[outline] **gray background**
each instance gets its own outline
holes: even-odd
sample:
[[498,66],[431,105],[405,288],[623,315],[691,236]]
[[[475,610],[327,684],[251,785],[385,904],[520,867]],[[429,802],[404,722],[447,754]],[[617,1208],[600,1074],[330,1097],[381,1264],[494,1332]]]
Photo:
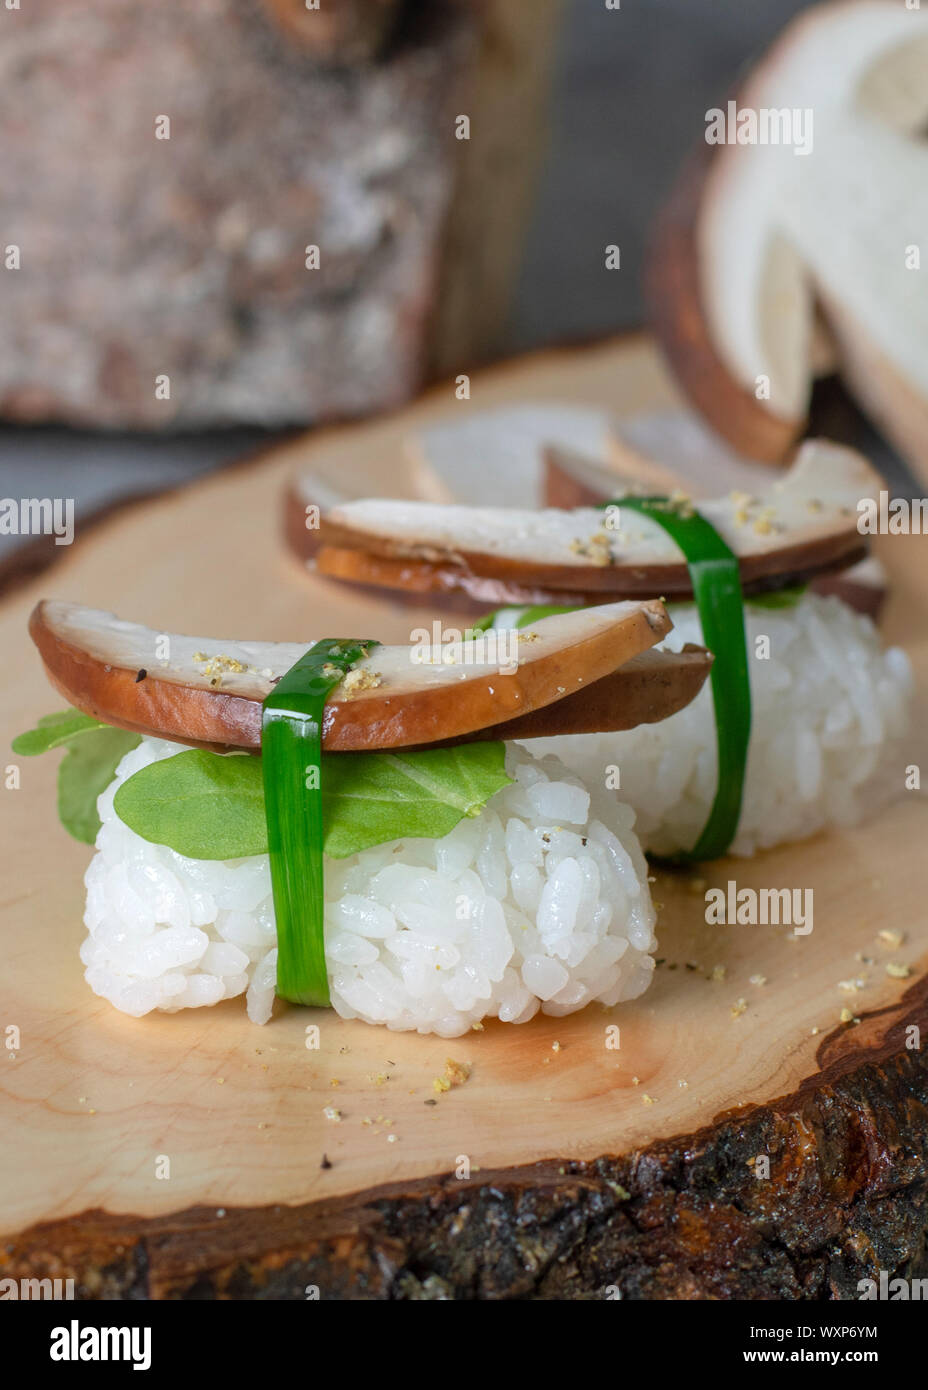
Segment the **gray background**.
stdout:
[[[553,78],[550,146],[541,177],[503,352],[514,352],[557,341],[590,337],[641,323],[639,280],[642,252],[649,225],[684,156],[703,132],[706,109],[723,101],[740,70],[808,0],[623,0],[620,11],[606,11],[604,0],[567,0]],[[75,497],[79,520],[99,505],[135,493],[177,484],[275,438],[259,430],[237,430],[191,436],[148,436],[0,427],[0,496],[39,495]],[[622,270],[607,277],[611,294],[603,295],[602,249],[613,241],[622,248]]]

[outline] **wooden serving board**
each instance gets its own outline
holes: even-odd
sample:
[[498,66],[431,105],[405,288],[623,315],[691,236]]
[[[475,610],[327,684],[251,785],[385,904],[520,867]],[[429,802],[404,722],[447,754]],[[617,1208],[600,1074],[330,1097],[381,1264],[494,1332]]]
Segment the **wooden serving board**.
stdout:
[[[333,1012],[285,1010],[262,1030],[248,1023],[242,1003],[133,1021],[96,998],[84,983],[78,955],[87,849],[67,838],[55,818],[55,757],[20,761],[21,789],[3,791],[2,1028],[20,1031],[1,1068],[0,1273],[75,1276],[81,1295],[303,1297],[311,1284],[325,1297],[597,1297],[618,1286],[626,1297],[856,1297],[856,1280],[878,1268],[914,1271],[928,1226],[928,1069],[906,1026],[928,1026],[924,847],[928,805],[912,791],[871,825],[743,860],[706,866],[707,884],[814,889],[815,931],[797,940],[778,927],[706,927],[702,891],[687,875],[658,874],[660,965],[650,992],[632,1004],[514,1027],[496,1024],[452,1042],[343,1022]],[[308,576],[280,547],[280,493],[296,468],[317,464],[363,476],[371,491],[396,495],[412,486],[403,440],[425,422],[515,401],[569,401],[624,411],[675,403],[675,394],[648,340],[638,336],[587,349],[541,354],[474,376],[469,404],[444,387],[389,419],[311,434],[182,491],[126,508],[97,524],[46,572],[6,598],[0,614],[5,686],[2,742],[57,706],[25,631],[36,598],[50,595],[111,609],[162,630],[280,639],[356,630],[399,642],[432,614],[334,587]],[[928,571],[922,537],[894,538],[878,547],[894,583],[884,634],[907,645],[924,692],[928,671]],[[467,1083],[436,1093],[448,1058],[471,1065]],[[927,766],[923,699],[906,762]],[[897,950],[878,941],[884,927],[904,934]],[[912,967],[905,980],[885,974],[890,959]],[[319,1025],[320,1048],[307,1048],[306,1027]],[[767,1155],[770,1177],[755,1176],[754,1158]],[[613,1025],[620,1025],[620,1049],[606,1046]],[[851,995],[838,982],[865,979]],[[838,1022],[847,1005],[859,1022]]]

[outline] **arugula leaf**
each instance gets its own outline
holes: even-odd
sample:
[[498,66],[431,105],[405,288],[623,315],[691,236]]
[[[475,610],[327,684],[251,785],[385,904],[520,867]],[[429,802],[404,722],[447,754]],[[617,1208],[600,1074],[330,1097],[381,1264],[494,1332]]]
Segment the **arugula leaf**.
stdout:
[[189,858],[223,859],[268,853],[261,760],[246,754],[223,756],[203,750],[188,750],[144,767],[125,781],[117,790],[113,804],[118,816],[135,832],[153,843],[164,844]]
[[123,757],[140,742],[140,735],[108,726],[102,726],[87,737],[82,737],[69,746],[58,772],[58,815],[65,829],[75,838],[87,844],[94,844],[101,825],[96,806],[97,798],[110,784]]
[[790,609],[798,605],[806,591],[806,586],[801,585],[749,596],[745,600],[746,604],[752,607],[770,610]]
[[[373,845],[404,837],[440,838],[464,817],[478,814],[487,800],[510,781],[505,772],[505,749],[503,743],[476,743],[456,748],[419,751],[336,754],[326,756],[322,781],[326,855],[341,859]],[[140,769],[118,789],[113,806],[126,825],[147,840],[165,845],[189,858],[228,859],[268,852],[261,760],[247,755],[224,756],[201,750],[189,750]]]
[[493,611],[471,624],[473,631],[483,632],[491,630],[495,627],[496,619],[505,614],[509,621],[503,625],[520,630],[546,617],[577,611],[576,605],[566,607],[555,605],[535,605],[524,607],[505,607]]
[[96,808],[96,799],[113,779],[119,761],[141,741],[139,735],[109,726],[73,709],[40,717],[36,728],[19,735],[12,743],[13,751],[22,756],[35,756],[59,747],[67,747],[67,752],[58,770],[58,813],[64,827],[74,838],[93,845],[101,825]]
[[402,837],[441,838],[465,816],[478,815],[488,799],[510,781],[505,772],[505,749],[502,743],[474,743],[457,748],[428,750],[412,753],[374,753],[334,755],[326,760],[322,780],[326,855],[341,859],[368,847]]
[[35,756],[67,743],[80,735],[111,727],[75,709],[70,709],[40,717],[36,728],[19,735],[12,742],[12,750],[21,756]]

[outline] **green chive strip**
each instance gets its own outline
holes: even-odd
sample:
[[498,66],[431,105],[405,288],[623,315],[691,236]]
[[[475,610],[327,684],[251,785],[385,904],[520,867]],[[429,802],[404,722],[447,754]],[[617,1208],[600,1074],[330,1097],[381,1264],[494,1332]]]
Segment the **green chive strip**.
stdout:
[[278,941],[277,994],[291,1002],[311,1006],[330,1006],[324,947],[324,897],[322,793],[322,720],[326,699],[355,663],[380,644],[353,640],[328,639],[318,642],[288,670],[262,704],[262,763],[272,887]]
[[640,512],[659,524],[674,540],[686,559],[703,633],[704,645],[715,655],[710,677],[717,738],[718,781],[711,812],[693,848],[680,859],[711,860],[726,855],[735,835],[740,817],[751,725],[751,701],[744,618],[744,605],[737,558],[709,521],[701,515],[661,497],[627,497],[607,504]]

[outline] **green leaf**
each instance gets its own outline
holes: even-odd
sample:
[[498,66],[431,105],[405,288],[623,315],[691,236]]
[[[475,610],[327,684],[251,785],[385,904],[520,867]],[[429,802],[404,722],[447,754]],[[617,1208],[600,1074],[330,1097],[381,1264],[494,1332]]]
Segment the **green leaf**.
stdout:
[[140,735],[107,726],[101,726],[72,743],[60,765],[58,775],[58,813],[63,826],[75,838],[90,845],[94,843],[101,824],[96,807],[97,798],[113,780],[118,765],[124,756],[140,743]]
[[19,735],[12,742],[12,751],[23,756],[35,756],[63,745],[82,735],[110,727],[74,709],[69,709],[39,718],[36,728]]
[[517,630],[521,630],[544,618],[551,616],[577,611],[577,606],[534,605],[525,607],[507,607],[492,611],[471,625],[475,631],[487,631],[493,629],[497,618],[503,615],[512,615],[506,625]]
[[[505,749],[502,743],[473,743],[456,748],[404,753],[348,753],[323,756],[324,851],[332,858],[343,858],[371,846],[400,838],[441,838],[465,816],[477,815],[487,800],[510,781],[505,772]],[[114,804],[118,816],[140,836],[192,858],[227,859],[268,852],[261,760],[247,755],[224,756],[201,750],[189,750],[140,769],[118,789]]]
[[209,859],[237,858],[267,852],[267,831],[264,812],[264,792],[260,759],[246,754],[223,756],[203,750],[189,750],[141,768],[118,788],[113,803],[117,814],[132,830],[153,843],[164,844],[190,858]]
[[510,781],[505,772],[505,749],[503,743],[475,743],[456,748],[413,752],[334,755],[324,760],[322,780],[326,855],[341,859],[370,846],[400,838],[441,838],[465,816],[477,815],[490,797]]
[[117,767],[123,756],[139,743],[140,735],[111,727],[74,709],[69,709],[39,718],[36,728],[20,735],[12,741],[13,751],[22,756],[35,756],[59,747],[67,747],[67,752],[58,770],[58,813],[64,827],[74,838],[93,845],[101,825],[96,808],[96,800],[113,779]]
[[745,601],[748,606],[767,610],[775,610],[790,609],[798,605],[806,591],[806,586],[802,585],[768,592],[747,597]]

